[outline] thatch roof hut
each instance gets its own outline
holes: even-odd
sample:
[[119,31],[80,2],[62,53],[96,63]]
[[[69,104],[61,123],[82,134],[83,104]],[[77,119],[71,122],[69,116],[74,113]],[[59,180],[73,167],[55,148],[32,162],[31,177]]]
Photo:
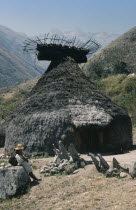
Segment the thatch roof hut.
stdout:
[[128,115],[125,110],[118,106],[97,90],[93,83],[87,78],[74,60],[70,57],[66,57],[52,62],[44,74],[33,89],[29,98],[17,109],[9,123],[6,135],[6,141],[5,146],[7,150],[12,146],[14,146],[18,143],[21,143],[27,146],[26,151],[29,153],[37,155],[48,153],[52,154],[53,149],[52,145],[57,143],[61,138],[66,145],[73,141],[77,149],[81,152],[85,152],[95,150],[99,150],[103,148],[107,149],[129,148],[132,144],[132,129],[130,117]]

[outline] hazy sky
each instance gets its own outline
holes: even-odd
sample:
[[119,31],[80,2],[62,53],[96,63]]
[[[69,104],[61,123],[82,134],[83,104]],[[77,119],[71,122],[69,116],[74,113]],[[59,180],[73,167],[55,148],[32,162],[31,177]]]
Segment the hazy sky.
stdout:
[[4,25],[14,30],[19,32],[23,32],[29,35],[33,35],[42,34],[51,31],[52,29],[69,30],[81,30],[87,32],[104,32],[121,34],[125,32],[136,25],[136,0],[0,0],[0,25]]

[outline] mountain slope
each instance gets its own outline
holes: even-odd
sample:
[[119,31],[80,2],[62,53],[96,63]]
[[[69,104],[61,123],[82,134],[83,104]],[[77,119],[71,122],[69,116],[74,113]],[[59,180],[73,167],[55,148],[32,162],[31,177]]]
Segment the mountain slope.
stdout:
[[68,38],[70,39],[74,37],[75,37],[80,40],[80,41],[84,43],[85,42],[91,38],[101,44],[102,48],[106,46],[112,41],[116,39],[119,35],[119,34],[108,33],[104,32],[100,32],[94,33],[82,31],[81,29],[67,30],[62,31],[58,29],[54,29],[50,32],[53,34],[57,34],[61,36],[63,36],[63,35]]
[[110,76],[106,78],[100,79],[97,83],[98,88],[108,97],[117,104],[122,107],[126,109],[129,113],[132,118],[133,127],[134,125],[136,128],[136,75],[117,74],[119,75]]
[[[119,71],[123,71],[127,70],[128,72],[132,70],[132,72],[136,70],[136,27],[135,27],[130,30],[118,38],[114,41],[113,41],[105,48],[100,51],[96,54],[90,59],[88,61],[86,64],[82,65],[82,67],[87,76],[99,78],[104,77],[115,74]],[[121,73],[123,72],[118,72]]]
[[3,26],[0,26],[0,87],[5,87],[18,84],[19,83],[38,76],[44,71],[40,66],[36,66],[33,59],[30,55],[24,54],[22,49],[23,47],[23,42],[27,37],[28,36],[15,32],[8,28]]

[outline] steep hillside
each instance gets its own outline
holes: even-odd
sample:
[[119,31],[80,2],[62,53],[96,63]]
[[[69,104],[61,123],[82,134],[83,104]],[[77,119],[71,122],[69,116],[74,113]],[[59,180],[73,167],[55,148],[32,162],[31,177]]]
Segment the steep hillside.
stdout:
[[132,118],[133,125],[136,126],[136,75],[133,76],[133,75],[119,74],[121,75],[112,76],[99,80],[97,83],[98,88],[106,94],[110,99],[120,106],[124,107],[129,113]]
[[89,59],[87,63],[82,66],[83,69],[87,76],[92,77],[96,79],[103,77],[105,77],[119,73],[127,73],[136,71],[136,27],[134,27],[126,33],[121,36],[114,41],[113,41],[105,48],[100,51],[96,54],[90,59]]
[[17,106],[21,104],[21,102],[27,98],[28,97],[31,90],[37,82],[39,78],[35,78],[35,79],[27,81],[27,82],[14,86],[6,88],[0,88],[0,118],[3,117],[5,118],[3,119],[7,119],[10,115],[15,110]]
[[0,26],[0,87],[5,87],[18,84],[19,83],[38,76],[45,70],[40,67],[35,65],[34,62],[33,58],[29,55],[24,54],[22,49],[23,47],[23,42],[27,37],[26,35],[15,32],[8,28],[3,26]]

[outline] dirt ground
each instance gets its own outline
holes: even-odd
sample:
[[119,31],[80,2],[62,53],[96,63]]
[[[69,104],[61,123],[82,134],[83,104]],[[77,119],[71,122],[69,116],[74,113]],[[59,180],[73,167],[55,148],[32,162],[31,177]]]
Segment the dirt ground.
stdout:
[[[0,210],[6,209],[13,210],[18,209],[22,210],[26,209],[45,210],[97,210],[99,209],[104,210],[125,210],[127,209],[136,210],[136,179],[132,179],[129,175],[127,178],[120,179],[115,177],[111,178],[107,178],[102,174],[97,172],[94,165],[88,165],[83,169],[79,169],[78,173],[70,175],[60,175],[49,177],[43,177],[45,176],[39,174],[39,170],[52,158],[42,158],[40,159],[32,159],[31,161],[35,174],[39,177],[41,176],[42,180],[38,185],[34,186],[29,189],[27,194],[23,195],[19,198],[13,198],[12,200],[8,200],[0,202]],[[134,150],[124,154],[114,155],[114,156],[119,162],[125,162],[133,160],[136,160],[136,150]],[[105,156],[105,158],[110,164],[112,160],[113,155]],[[84,155],[83,157],[90,160],[90,156]],[[136,128],[134,133],[136,134]],[[136,135],[135,139],[136,142]]]

